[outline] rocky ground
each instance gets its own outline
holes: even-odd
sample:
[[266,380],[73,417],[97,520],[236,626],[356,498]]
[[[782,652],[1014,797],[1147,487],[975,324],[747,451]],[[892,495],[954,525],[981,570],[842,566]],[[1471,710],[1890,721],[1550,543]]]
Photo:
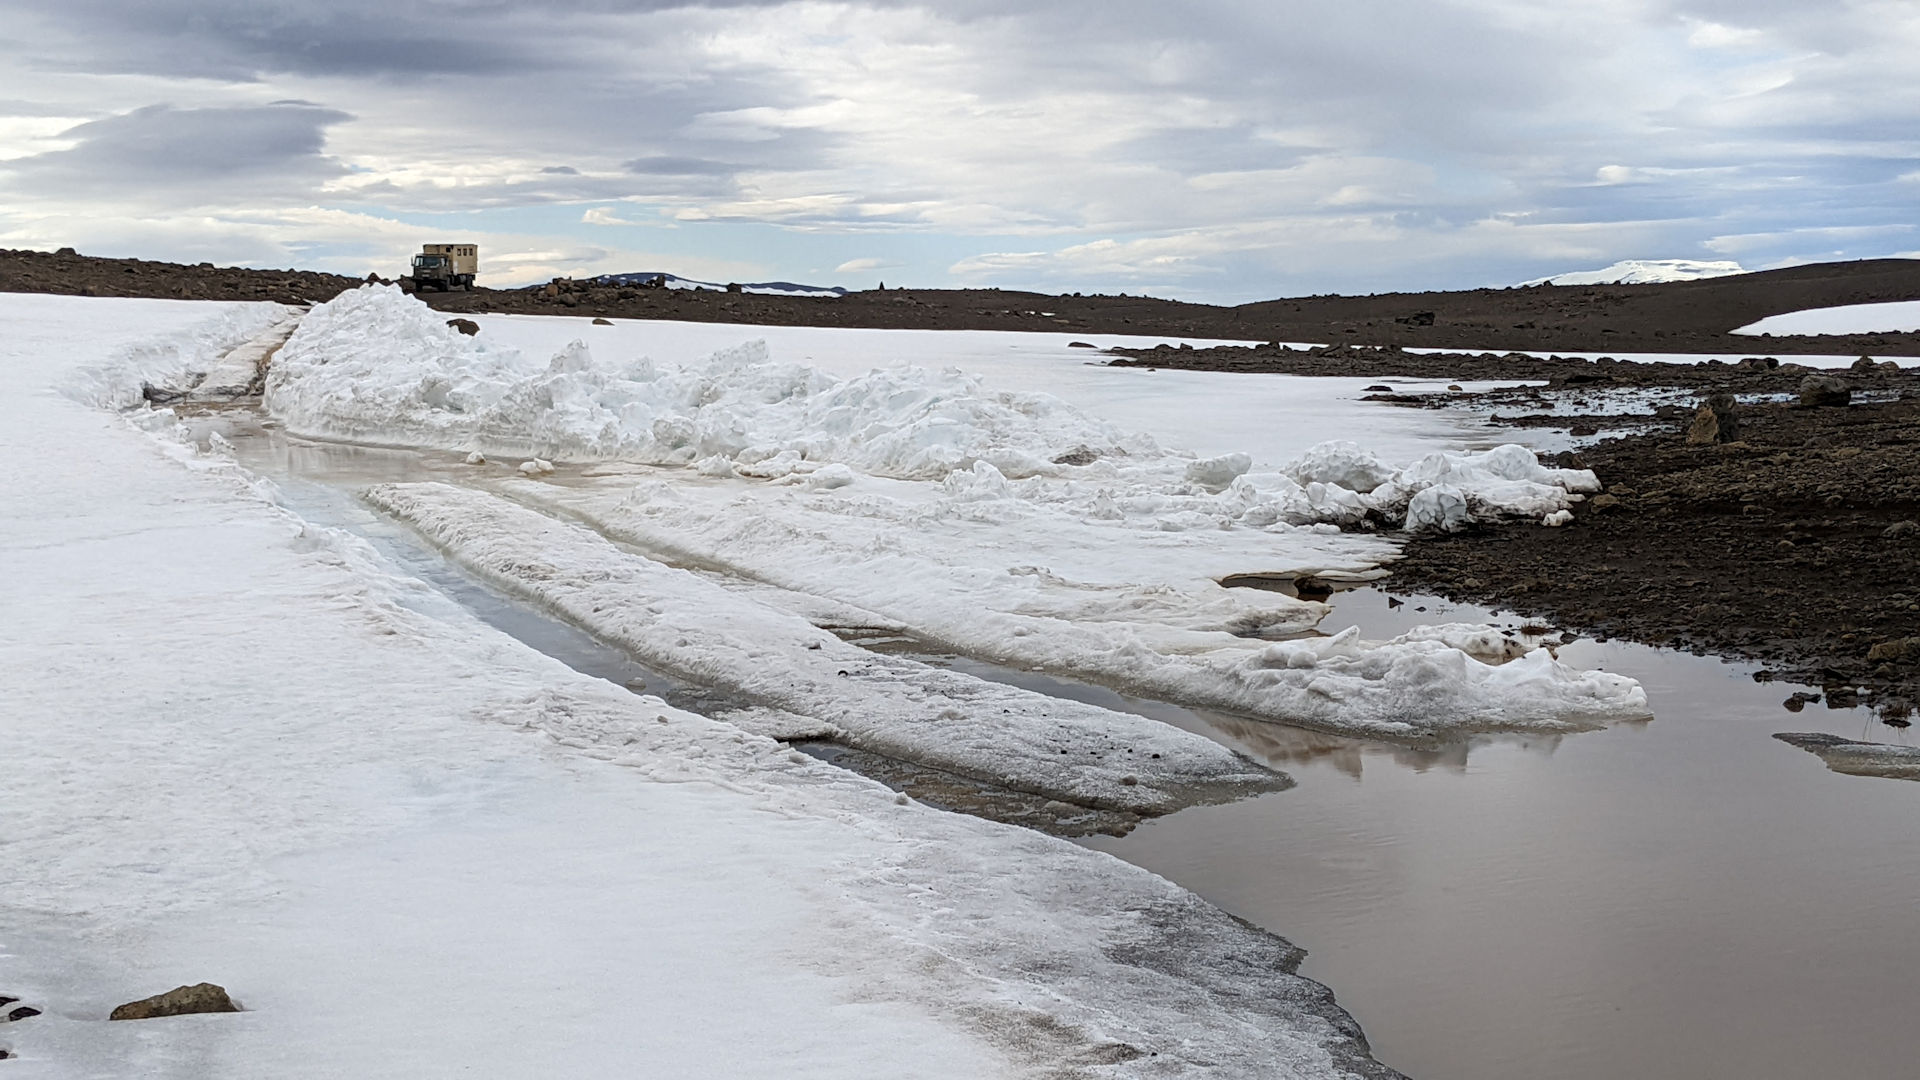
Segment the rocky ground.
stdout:
[[[1603,440],[1578,452],[1576,463],[1596,470],[1607,490],[1578,509],[1573,524],[1556,530],[1522,522],[1412,540],[1391,579],[1397,585],[1549,619],[1565,628],[1759,661],[1769,677],[1823,686],[1822,699],[1837,708],[1863,698],[1900,717],[1920,695],[1920,416],[1920,374],[1874,378],[1911,384],[1843,406],[1805,406],[1797,401],[1741,406],[1733,414],[1735,442],[1688,443],[1694,413],[1649,418],[1635,434]],[[1523,421],[1570,429],[1614,422],[1612,417],[1531,415]],[[1803,695],[1788,701],[1789,707],[1812,703]]]
[[[1732,337],[1728,331],[1771,314],[1822,306],[1920,298],[1920,259],[1825,264],[1658,286],[1554,286],[1358,296],[1295,297],[1227,307],[1122,295],[1055,295],[997,290],[870,290],[839,297],[795,297],[641,288],[562,279],[536,288],[423,294],[425,302],[450,313],[499,312],[792,325],[1125,333],[1280,342],[1328,342],[1505,351],[1728,352],[1783,356],[1804,352],[1920,356],[1920,334],[1756,338]],[[87,295],[321,301],[364,279],[302,271],[260,270],[89,257],[63,252],[0,251],[0,291],[78,293]]]

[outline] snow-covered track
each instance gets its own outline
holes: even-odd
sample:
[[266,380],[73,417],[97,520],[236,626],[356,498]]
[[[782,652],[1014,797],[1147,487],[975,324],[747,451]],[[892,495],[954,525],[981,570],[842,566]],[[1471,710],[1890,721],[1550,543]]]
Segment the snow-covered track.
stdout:
[[1146,718],[1055,698],[857,647],[803,620],[685,571],[629,553],[591,530],[564,523],[486,493],[442,483],[379,485],[365,493],[369,503],[412,527],[458,562],[488,580],[544,606],[645,661],[722,690],[761,708],[744,713],[794,725],[793,734],[823,734],[847,745],[1020,791],[1094,808],[1154,814],[1285,785],[1285,779],[1198,735]]

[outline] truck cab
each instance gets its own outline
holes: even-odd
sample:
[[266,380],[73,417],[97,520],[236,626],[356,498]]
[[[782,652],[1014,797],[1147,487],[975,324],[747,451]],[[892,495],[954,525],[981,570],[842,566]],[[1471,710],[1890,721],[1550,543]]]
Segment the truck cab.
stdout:
[[456,287],[465,290],[471,289],[477,270],[477,244],[427,244],[412,260],[412,278],[416,291],[432,287],[444,292]]

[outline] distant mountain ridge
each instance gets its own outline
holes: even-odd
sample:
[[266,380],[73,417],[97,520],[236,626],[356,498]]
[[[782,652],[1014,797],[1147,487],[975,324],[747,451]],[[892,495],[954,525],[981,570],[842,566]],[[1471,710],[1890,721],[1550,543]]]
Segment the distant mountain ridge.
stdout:
[[[599,283],[619,285],[637,285],[655,278],[665,279],[666,287],[676,289],[694,289],[727,291],[727,284],[690,279],[666,272],[629,272],[597,275],[589,280]],[[842,287],[808,285],[782,281],[740,283],[742,291],[762,295],[811,296],[821,297],[846,295],[848,290]]]
[[1650,284],[1694,280],[1748,273],[1737,261],[1663,260],[1624,260],[1600,270],[1570,272],[1520,283],[1524,287],[1543,285],[1579,285]]

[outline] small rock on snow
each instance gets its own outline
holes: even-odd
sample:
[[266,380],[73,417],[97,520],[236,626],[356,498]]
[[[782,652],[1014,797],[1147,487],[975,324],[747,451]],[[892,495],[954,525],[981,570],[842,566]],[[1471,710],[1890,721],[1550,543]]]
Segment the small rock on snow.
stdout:
[[161,994],[121,1005],[112,1011],[109,1020],[135,1020],[204,1013],[223,1013],[240,1011],[239,1007],[229,996],[224,987],[204,982],[198,984],[181,986]]

